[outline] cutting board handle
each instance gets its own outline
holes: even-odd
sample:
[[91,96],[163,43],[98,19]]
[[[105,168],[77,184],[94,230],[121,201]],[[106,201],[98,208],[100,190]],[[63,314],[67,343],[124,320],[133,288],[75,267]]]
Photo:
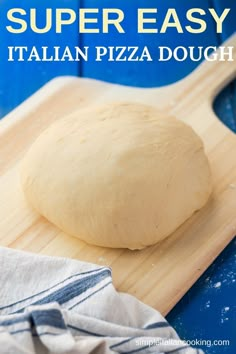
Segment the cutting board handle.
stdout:
[[[201,101],[206,100],[211,103],[215,97],[220,91],[224,87],[236,76],[236,34],[233,34],[227,41],[223,43],[221,47],[231,47],[232,53],[233,61],[226,61],[220,60],[220,56],[218,56],[218,60],[212,61],[205,61],[191,74],[187,77],[181,82],[178,83],[182,85],[182,93],[180,93],[181,97],[183,94],[183,90],[189,96],[192,92],[195,96],[197,95]],[[218,49],[216,53],[220,53],[220,49]]]

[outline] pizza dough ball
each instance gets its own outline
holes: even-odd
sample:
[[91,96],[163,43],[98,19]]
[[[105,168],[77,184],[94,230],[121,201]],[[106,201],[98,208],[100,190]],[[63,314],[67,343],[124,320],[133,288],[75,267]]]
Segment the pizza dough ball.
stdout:
[[164,239],[175,230],[197,210],[203,207],[209,197],[212,186],[209,166],[202,142],[191,127],[176,119],[166,115],[151,106],[133,103],[116,103],[98,107],[93,107],[76,112],[64,119],[58,121],[49,127],[34,143],[24,158],[22,170],[22,184],[27,199],[39,213],[68,234],[73,235],[91,244],[115,248],[140,249]]

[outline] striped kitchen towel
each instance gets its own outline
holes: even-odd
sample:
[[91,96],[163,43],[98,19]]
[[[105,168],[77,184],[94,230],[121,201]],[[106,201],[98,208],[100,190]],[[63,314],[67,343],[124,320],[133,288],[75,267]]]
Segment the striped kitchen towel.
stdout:
[[69,259],[40,256],[0,247],[0,353],[8,354],[54,353],[52,354],[66,353],[70,354],[151,353],[199,354],[203,352],[190,347],[184,342],[180,341],[176,333],[162,316],[155,310],[143,304],[130,295],[116,292],[112,283],[111,269],[104,267]]

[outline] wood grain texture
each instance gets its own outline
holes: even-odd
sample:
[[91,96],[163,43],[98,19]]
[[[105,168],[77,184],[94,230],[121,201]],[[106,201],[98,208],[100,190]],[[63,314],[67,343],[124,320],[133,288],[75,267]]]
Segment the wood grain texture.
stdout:
[[[70,257],[91,262],[112,266],[114,284],[118,290],[133,294],[146,303],[158,309],[165,315],[170,310],[229,242],[236,233],[235,211],[236,207],[236,162],[235,158],[236,138],[233,133],[221,124],[214,114],[211,106],[213,98],[220,89],[235,76],[235,62],[208,62],[202,64],[195,72],[185,79],[173,85],[157,89],[142,89],[125,87],[87,79],[71,78],[62,78],[54,80],[0,122],[0,216],[0,245],[49,255]],[[133,251],[118,249],[109,249],[92,246],[63,233],[32,210],[24,198],[19,179],[19,167],[22,156],[41,131],[48,127],[50,123],[81,107],[116,100],[129,100],[148,103],[163,108],[191,125],[202,138],[210,161],[213,176],[214,192],[209,202],[203,209],[196,213],[174,233],[164,241],[141,251]],[[236,45],[236,37],[232,37],[226,45]],[[236,48],[233,56],[236,60]]]

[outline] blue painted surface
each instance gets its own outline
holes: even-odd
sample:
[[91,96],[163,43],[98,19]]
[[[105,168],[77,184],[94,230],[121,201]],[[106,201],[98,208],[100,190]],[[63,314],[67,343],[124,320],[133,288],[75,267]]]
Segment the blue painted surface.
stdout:
[[216,99],[213,106],[216,113],[218,117],[220,117],[221,121],[233,131],[236,133],[236,82],[234,81],[224,89]]
[[[4,33],[0,42],[0,117],[7,113],[40,87],[52,78],[61,75],[81,75],[134,86],[160,86],[176,81],[188,74],[195,68],[196,64],[190,61],[183,63],[170,62],[162,63],[95,63],[90,62],[81,64],[72,62],[66,63],[10,63],[6,61],[6,49],[8,45],[59,45],[63,46],[88,45],[148,45],[155,54],[156,46],[163,45],[174,47],[180,45],[201,45],[206,46],[219,44],[236,30],[236,0],[172,0],[137,0],[131,3],[126,0],[114,0],[111,5],[110,0],[104,0],[100,3],[96,0],[59,0],[55,1],[25,0],[2,0],[0,15],[0,33]],[[168,316],[168,320],[177,330],[181,337],[188,339],[228,339],[232,341],[230,347],[215,347],[200,346],[209,354],[236,354],[235,340],[236,334],[235,299],[236,292],[235,285],[236,263],[235,258],[236,244],[234,240],[185,296]],[[12,35],[4,31],[5,22],[5,15],[8,8],[17,7],[37,7],[43,15],[43,10],[47,7],[69,7],[77,10],[80,6],[89,7],[99,7],[101,3],[103,7],[118,7],[124,9],[127,17],[125,27],[129,28],[129,35],[118,35],[114,32],[109,35],[85,35],[79,38],[77,24],[64,31],[63,35],[57,35],[52,31],[46,35],[33,35],[29,32],[19,36]],[[157,21],[161,23],[167,7],[176,7],[180,14],[181,22],[185,22],[183,17],[186,9],[193,7],[201,7],[207,9],[208,6],[215,6],[218,12],[227,6],[232,9],[224,27],[223,36],[215,35],[214,30],[214,23],[208,18],[208,30],[202,35],[176,35],[173,30],[167,35],[147,35],[141,36],[136,34],[136,28],[132,26],[136,12],[135,9],[139,7],[159,7]],[[215,102],[214,109],[223,122],[236,132],[236,84],[234,83],[225,89],[219,96]]]
[[67,45],[72,47],[79,44],[79,36],[74,27],[65,29],[62,34],[55,34],[55,31],[53,30],[46,34],[37,34],[33,33],[28,29],[26,33],[22,34],[13,34],[8,32],[5,28],[8,23],[6,16],[8,10],[15,7],[24,9],[29,13],[29,8],[33,7],[37,8],[38,13],[37,24],[39,28],[45,26],[45,9],[50,7],[51,9],[68,7],[78,11],[79,6],[79,2],[74,0],[46,0],[48,1],[36,0],[31,1],[25,0],[1,0],[0,5],[0,31],[1,35],[0,48],[0,117],[4,116],[47,82],[56,76],[69,75],[78,75],[79,71],[79,63],[71,62],[67,65],[62,62],[8,62],[8,46],[27,46],[31,47],[35,45],[39,47],[44,46],[63,46]]
[[[127,29],[127,34],[118,34],[114,31],[109,36],[106,34],[92,35],[88,34],[83,36],[83,44],[87,45],[100,46],[104,45],[109,46],[115,46],[129,45],[142,47],[147,45],[154,59],[158,57],[157,46],[167,46],[173,49],[178,46],[202,46],[204,47],[217,45],[217,38],[213,21],[207,10],[209,3],[205,0],[181,0],[181,4],[178,0],[140,0],[127,4],[127,0],[113,0],[112,7],[117,7],[123,9],[126,15],[126,19],[124,22],[124,28]],[[106,61],[99,63],[92,61],[82,64],[82,70],[83,76],[95,78],[126,85],[145,87],[161,86],[172,83],[184,77],[197,67],[198,63],[194,62],[189,59],[184,62],[178,62],[173,59],[167,62],[158,62],[155,60],[152,62],[110,62]],[[152,14],[151,17],[155,17],[157,20],[156,28],[160,29],[168,8],[176,8],[181,23],[184,28],[188,23],[185,15],[187,10],[193,7],[199,7],[206,11],[206,19],[208,26],[206,32],[197,35],[189,33],[185,31],[184,34],[178,34],[175,28],[170,28],[166,34],[137,34],[137,8],[154,8],[159,8],[156,16]],[[111,7],[111,1],[109,0],[104,0],[100,3],[96,0],[82,0],[83,7]]]
[[224,25],[224,30],[222,34],[220,35],[219,36],[221,40],[221,41],[225,40],[231,35],[235,32],[236,24],[236,1],[234,0],[211,0],[210,2],[213,6],[216,9],[217,13],[222,13],[223,9],[228,8],[232,9],[231,10],[228,16],[228,18]]
[[[166,318],[177,331],[181,338],[188,340],[195,340],[197,339],[206,341],[206,343],[196,346],[203,349],[206,354],[236,354],[236,250],[236,239],[234,239],[202,276],[187,293],[169,314]],[[214,110],[223,123],[236,133],[236,81],[228,86],[219,94],[214,103]],[[230,340],[230,346],[215,346],[211,342],[214,340]]]
[[[176,330],[179,334],[181,338],[188,340],[204,340],[205,344],[195,345],[199,348],[203,349],[206,354],[236,354],[236,250],[236,238],[230,244],[220,255],[208,269],[167,316],[168,321]],[[236,133],[236,81],[234,81],[219,94],[214,103],[214,109],[217,115],[223,122],[227,126]],[[217,346],[213,345],[213,340],[230,340],[230,346]]]
[[175,327],[181,338],[191,340],[217,340],[230,340],[230,346],[217,346],[199,345],[196,346],[202,349],[208,354],[236,354],[236,303],[235,299],[236,291],[236,240],[234,240],[221,254],[217,259],[194,285],[169,314],[167,317],[168,321]]

